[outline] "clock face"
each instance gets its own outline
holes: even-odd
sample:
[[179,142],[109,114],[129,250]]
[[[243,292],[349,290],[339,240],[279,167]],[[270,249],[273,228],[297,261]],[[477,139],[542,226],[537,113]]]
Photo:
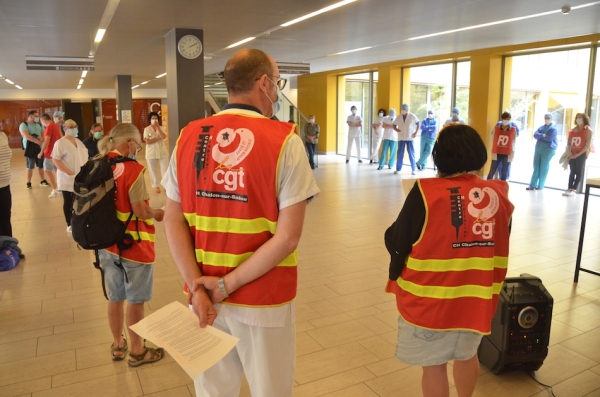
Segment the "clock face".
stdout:
[[199,38],[195,36],[191,35],[186,35],[181,38],[178,43],[177,47],[180,54],[184,57],[188,59],[194,59],[198,57],[202,52],[202,44]]

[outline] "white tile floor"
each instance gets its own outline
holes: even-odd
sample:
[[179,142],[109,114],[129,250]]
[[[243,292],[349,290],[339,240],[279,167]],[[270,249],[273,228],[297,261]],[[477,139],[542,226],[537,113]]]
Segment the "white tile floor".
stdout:
[[[397,216],[412,178],[406,168],[400,176],[353,160],[347,165],[340,156],[320,156],[320,166],[315,172],[322,193],[309,207],[300,248],[300,276],[297,303],[297,368],[295,396],[354,396],[420,396],[420,369],[404,365],[394,358],[397,312],[392,297],[382,292],[387,276],[388,257],[383,244],[383,233]],[[62,198],[48,198],[49,188],[40,187],[38,176],[34,175],[32,190],[25,190],[24,162],[21,151],[15,149],[12,164],[13,222],[14,234],[28,257],[16,268],[0,275],[0,396],[194,396],[191,379],[168,357],[156,364],[130,369],[125,362],[112,362],[109,357],[111,338],[107,322],[106,303],[102,294],[99,272],[92,267],[92,254],[78,249],[66,231],[62,213]],[[557,190],[527,192],[524,185],[512,184],[510,195],[516,205],[511,242],[509,276],[527,272],[541,278],[555,300],[550,353],[536,376],[543,382],[553,385],[557,396],[600,396],[600,277],[582,273],[579,284],[572,283],[583,197],[564,197]],[[167,249],[163,229],[159,223],[157,232],[154,297],[147,305],[147,314],[174,300],[183,301],[180,277]],[[482,367],[475,396],[546,396],[551,395],[522,372],[494,375]],[[586,267],[600,270],[600,198],[592,197],[584,255]],[[165,196],[151,193],[153,207],[164,205]],[[250,396],[245,387],[240,395]]]

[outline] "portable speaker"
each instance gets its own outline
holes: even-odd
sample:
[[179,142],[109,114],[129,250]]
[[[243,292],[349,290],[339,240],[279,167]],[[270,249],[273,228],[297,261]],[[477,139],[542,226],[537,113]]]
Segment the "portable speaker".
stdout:
[[479,361],[496,374],[506,370],[519,370],[534,371],[540,368],[548,353],[553,301],[552,297],[543,285],[540,279],[529,274],[521,274],[521,277],[507,278],[500,293],[497,310],[492,321],[491,334],[484,336],[478,350]]

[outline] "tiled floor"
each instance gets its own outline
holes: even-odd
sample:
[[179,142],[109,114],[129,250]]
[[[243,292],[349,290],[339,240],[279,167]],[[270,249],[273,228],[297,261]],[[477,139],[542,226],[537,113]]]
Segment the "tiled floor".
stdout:
[[[347,166],[340,156],[320,156],[320,166],[315,172],[322,194],[310,204],[300,247],[300,276],[297,303],[297,368],[295,396],[363,397],[420,396],[420,369],[404,365],[394,358],[397,312],[392,297],[384,293],[388,259],[383,243],[383,233],[396,217],[404,199],[403,185],[409,186],[413,178],[406,168],[400,176],[353,160]],[[99,272],[92,267],[92,254],[79,250],[66,232],[62,214],[62,198],[47,198],[49,188],[39,187],[38,175],[34,175],[34,190],[25,190],[23,152],[15,150],[12,164],[13,220],[14,233],[28,258],[16,268],[0,275],[0,396],[182,396],[194,395],[192,381],[170,358],[133,370],[124,362],[113,363],[108,356],[111,338],[107,322],[106,303],[102,294]],[[543,382],[553,385],[557,396],[600,396],[600,278],[583,273],[578,285],[572,283],[583,197],[562,197],[561,192],[553,190],[530,192],[515,183],[509,195],[516,205],[511,242],[509,276],[526,272],[539,276],[555,299],[550,352],[536,376]],[[180,276],[171,259],[160,223],[157,232],[154,298],[147,305],[147,314],[174,300],[183,301]],[[547,396],[551,394],[524,374],[517,372],[494,375],[482,367],[475,396]],[[591,200],[584,254],[586,266],[600,270],[600,199],[594,196]],[[157,208],[164,204],[165,196],[152,193],[152,205]],[[245,387],[241,395],[250,396]]]

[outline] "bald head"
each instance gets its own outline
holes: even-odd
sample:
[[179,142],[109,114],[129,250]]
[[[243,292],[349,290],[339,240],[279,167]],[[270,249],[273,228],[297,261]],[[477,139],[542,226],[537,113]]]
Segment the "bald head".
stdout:
[[255,49],[244,49],[239,51],[230,58],[225,67],[224,74],[226,86],[229,94],[234,95],[239,95],[247,93],[251,91],[257,79],[266,74],[271,76],[274,74],[273,67],[274,61],[265,52]]

